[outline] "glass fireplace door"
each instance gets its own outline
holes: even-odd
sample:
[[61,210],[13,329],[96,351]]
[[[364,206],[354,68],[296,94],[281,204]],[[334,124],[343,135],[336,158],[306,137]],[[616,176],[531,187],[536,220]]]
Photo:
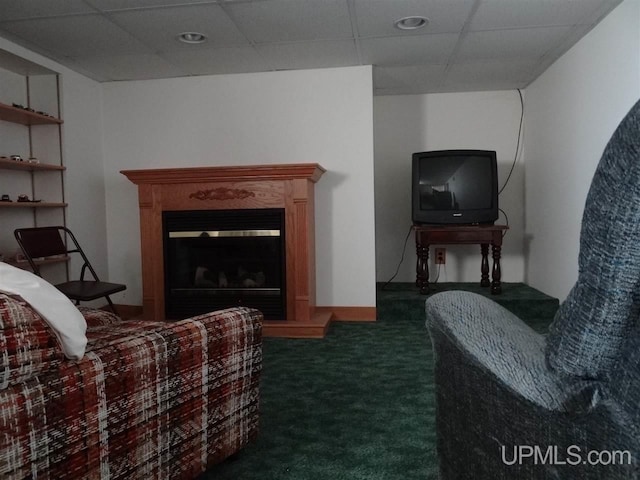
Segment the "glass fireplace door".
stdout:
[[164,212],[165,272],[165,302],[167,318],[176,319],[223,308],[240,305],[256,308],[262,311],[266,319],[284,320],[286,300],[284,233],[284,211],[280,209],[259,209],[252,210],[192,211]]

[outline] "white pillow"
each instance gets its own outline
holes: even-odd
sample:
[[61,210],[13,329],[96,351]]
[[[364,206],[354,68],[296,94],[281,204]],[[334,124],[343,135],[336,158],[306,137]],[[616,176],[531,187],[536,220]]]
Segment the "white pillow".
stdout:
[[34,308],[52,329],[60,342],[63,351],[66,357],[73,360],[80,360],[84,355],[87,343],[86,331],[87,327],[86,320],[75,305],[55,287],[41,278],[30,272],[14,267],[0,261],[0,291],[20,296]]

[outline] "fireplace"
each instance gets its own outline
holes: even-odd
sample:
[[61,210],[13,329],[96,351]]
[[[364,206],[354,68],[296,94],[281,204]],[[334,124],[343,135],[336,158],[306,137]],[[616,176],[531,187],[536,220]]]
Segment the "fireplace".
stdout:
[[[169,320],[206,309],[239,304],[253,306],[257,300],[267,319],[262,327],[264,336],[320,338],[326,334],[333,312],[325,308],[316,308],[315,263],[314,186],[325,171],[320,165],[312,163],[243,166],[174,168],[122,171],[138,188],[142,270],[142,288],[143,318],[151,320]],[[196,219],[194,227],[180,226],[165,231],[165,225],[183,216],[187,217],[213,219],[213,224]],[[256,223],[277,211],[281,223],[264,225]],[[245,220],[253,216],[247,225],[240,227],[224,223],[237,217]],[[186,260],[173,266],[165,257],[167,253]],[[248,258],[226,264],[227,257],[234,257],[239,252]],[[268,255],[255,255],[256,250],[267,251]],[[274,272],[278,263],[283,267],[279,274]],[[207,245],[211,250],[205,254],[201,245]],[[255,236],[247,232],[253,230],[263,231]],[[269,256],[269,261],[258,265],[258,256],[262,262]],[[276,302],[281,309],[276,313]]]
[[165,311],[167,319],[179,319],[219,309],[240,305],[260,309],[266,320],[277,320],[286,319],[286,295],[284,233],[284,209],[247,209],[249,210],[168,211],[163,213],[165,276]]

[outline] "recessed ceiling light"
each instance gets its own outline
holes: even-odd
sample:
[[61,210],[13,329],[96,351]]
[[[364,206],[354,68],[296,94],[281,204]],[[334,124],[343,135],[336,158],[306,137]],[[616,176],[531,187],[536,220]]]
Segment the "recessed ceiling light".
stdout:
[[184,32],[177,36],[178,40],[184,43],[191,44],[199,44],[205,42],[207,38],[204,34],[196,32]]
[[402,30],[413,30],[421,28],[427,25],[429,21],[426,17],[420,16],[407,16],[409,17],[400,18],[394,22],[395,27]]

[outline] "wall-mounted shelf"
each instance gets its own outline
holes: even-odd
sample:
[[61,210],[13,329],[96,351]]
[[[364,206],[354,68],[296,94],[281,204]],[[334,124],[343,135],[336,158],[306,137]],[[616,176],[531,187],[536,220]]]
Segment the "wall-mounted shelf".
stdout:
[[59,165],[44,164],[38,163],[34,163],[26,161],[18,161],[7,159],[0,159],[0,169],[13,170],[38,171],[61,171],[66,169],[66,167]]
[[15,201],[11,202],[0,202],[0,208],[62,208],[67,206],[67,203],[51,202],[20,202]]
[[0,120],[4,120],[9,122],[21,124],[27,126],[34,125],[63,124],[62,120],[57,118],[33,112],[23,109],[0,103]]
[[[70,260],[70,256],[59,256],[57,257],[47,257],[40,259],[34,259],[34,261],[38,266],[44,265],[61,263],[65,263]],[[5,262],[13,266],[23,269],[30,269],[29,261],[22,261],[10,260]]]

